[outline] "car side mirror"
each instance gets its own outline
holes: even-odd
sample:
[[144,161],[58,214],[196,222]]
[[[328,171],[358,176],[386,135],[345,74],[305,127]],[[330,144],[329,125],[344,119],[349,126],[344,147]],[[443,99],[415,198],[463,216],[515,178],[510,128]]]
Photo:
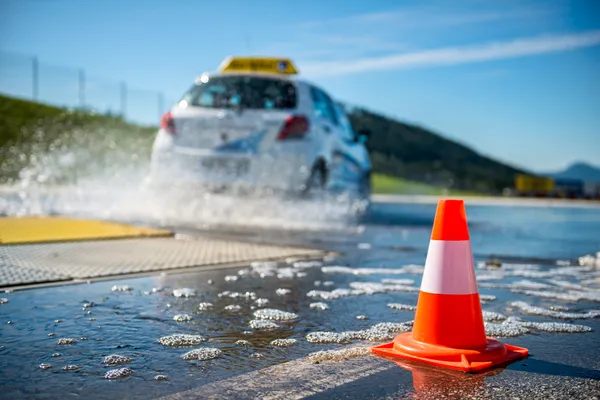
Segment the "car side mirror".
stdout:
[[357,143],[365,144],[369,139],[371,135],[371,131],[369,129],[365,128],[360,128],[356,134],[355,139]]

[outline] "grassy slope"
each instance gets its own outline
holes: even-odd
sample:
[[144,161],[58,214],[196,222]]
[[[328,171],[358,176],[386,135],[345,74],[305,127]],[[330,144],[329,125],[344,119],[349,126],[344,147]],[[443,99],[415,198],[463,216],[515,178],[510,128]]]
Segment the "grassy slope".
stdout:
[[[38,158],[52,149],[56,151],[62,148],[77,155],[80,162],[72,168],[80,173],[93,168],[104,170],[130,162],[127,157],[135,153],[141,161],[146,160],[153,136],[156,131],[156,127],[142,127],[126,123],[122,118],[114,116],[96,115],[80,111],[72,111],[29,101],[16,99],[0,95],[0,182],[6,182],[17,178],[20,170],[31,165],[32,156]],[[441,188],[396,177],[376,173],[373,177],[373,189],[375,193],[395,194],[467,194],[464,192],[451,191],[447,193]]]
[[[156,128],[139,126],[126,123],[122,118],[117,116],[97,115],[82,111],[72,111],[61,108],[8,97],[0,95],[0,183],[5,183],[17,179],[21,170],[34,166],[40,169],[47,167],[41,163],[51,163],[63,159],[66,154],[73,160],[70,164],[72,172],[84,173],[92,168],[99,170],[107,170],[116,165],[125,158],[136,155],[135,159],[140,160],[147,157]],[[56,177],[60,180],[66,177]]]
[[409,194],[432,195],[450,195],[473,196],[479,196],[482,194],[476,192],[457,190],[449,190],[418,182],[408,180],[383,174],[375,173],[372,178],[373,179],[372,183],[373,193],[380,194]]

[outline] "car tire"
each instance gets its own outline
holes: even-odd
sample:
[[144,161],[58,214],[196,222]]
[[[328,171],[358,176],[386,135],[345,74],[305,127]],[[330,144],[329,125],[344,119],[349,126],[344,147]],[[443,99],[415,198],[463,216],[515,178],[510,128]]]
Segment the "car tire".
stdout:
[[318,161],[313,167],[310,175],[306,182],[302,191],[302,195],[309,195],[320,194],[324,193],[327,186],[327,180],[328,176],[327,169],[323,161]]

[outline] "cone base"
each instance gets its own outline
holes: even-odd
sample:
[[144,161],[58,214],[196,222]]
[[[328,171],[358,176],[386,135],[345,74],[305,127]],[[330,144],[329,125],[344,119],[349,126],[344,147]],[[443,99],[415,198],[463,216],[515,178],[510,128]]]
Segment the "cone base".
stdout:
[[393,342],[377,346],[371,347],[371,352],[380,355],[393,358],[398,358],[420,362],[431,365],[466,372],[476,372],[518,360],[528,356],[528,350],[520,347],[504,344],[493,338],[487,338],[486,348],[474,349],[458,349],[418,342],[413,339],[411,331],[397,336]]

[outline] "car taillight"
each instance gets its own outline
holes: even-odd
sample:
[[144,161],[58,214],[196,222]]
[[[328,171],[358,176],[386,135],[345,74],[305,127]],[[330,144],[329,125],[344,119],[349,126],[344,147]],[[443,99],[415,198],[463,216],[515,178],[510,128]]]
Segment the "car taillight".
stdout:
[[309,130],[309,122],[307,118],[303,116],[289,116],[286,120],[278,135],[277,140],[281,140],[296,139],[303,138]]
[[174,135],[176,134],[175,127],[174,119],[171,113],[172,112],[168,112],[163,115],[163,116],[160,123],[160,127],[165,130],[168,134]]

